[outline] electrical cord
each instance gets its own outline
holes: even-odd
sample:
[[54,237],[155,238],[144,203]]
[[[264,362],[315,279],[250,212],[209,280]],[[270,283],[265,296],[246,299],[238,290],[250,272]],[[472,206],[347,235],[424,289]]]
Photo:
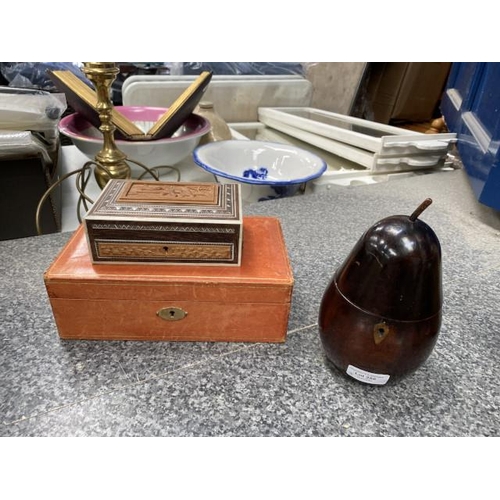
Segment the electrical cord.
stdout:
[[[89,196],[84,193],[91,176],[92,170],[92,166],[100,166],[110,178],[114,178],[111,172],[104,166],[94,161],[88,161],[81,168],[68,173],[59,179],[49,187],[40,200],[38,204],[35,216],[36,224],[36,230],[38,235],[43,235],[40,223],[40,216],[42,207],[54,189],[55,189],[72,176],[77,175],[75,183],[79,196],[76,209],[79,223],[83,222],[81,214],[82,206],[86,213],[89,209],[89,204],[95,203]],[[127,159],[127,161],[139,166],[145,171],[136,180],[142,180],[147,173],[156,181],[160,181],[159,170],[166,169],[176,172],[176,182],[180,182],[181,176],[180,170],[175,167],[164,165],[150,168],[135,160]]]

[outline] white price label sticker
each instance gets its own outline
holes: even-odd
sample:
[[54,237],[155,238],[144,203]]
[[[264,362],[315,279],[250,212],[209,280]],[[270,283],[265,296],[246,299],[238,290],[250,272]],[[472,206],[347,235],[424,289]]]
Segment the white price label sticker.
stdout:
[[347,374],[359,381],[371,384],[378,385],[382,385],[386,384],[390,377],[390,375],[373,373],[363,370],[352,365],[349,365],[346,371]]

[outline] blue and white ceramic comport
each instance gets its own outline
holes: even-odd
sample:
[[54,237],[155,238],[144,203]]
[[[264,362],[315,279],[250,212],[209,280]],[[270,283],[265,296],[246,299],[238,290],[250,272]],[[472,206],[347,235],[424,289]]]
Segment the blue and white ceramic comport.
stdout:
[[196,148],[193,153],[194,162],[205,170],[213,174],[218,182],[223,183],[237,182],[241,184],[242,200],[247,203],[292,196],[306,183],[321,176],[327,168],[325,161],[318,156],[306,150],[291,145],[255,140],[228,140],[213,142]]

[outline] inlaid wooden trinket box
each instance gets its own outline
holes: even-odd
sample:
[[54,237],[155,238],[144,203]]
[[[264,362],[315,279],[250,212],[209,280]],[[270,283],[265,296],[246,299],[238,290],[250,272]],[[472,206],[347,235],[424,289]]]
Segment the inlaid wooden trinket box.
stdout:
[[125,263],[180,264],[241,265],[242,211],[239,184],[163,182],[113,179],[108,182],[98,199],[85,216],[84,223],[92,262],[96,264],[105,263],[121,264]]
[[284,342],[286,337],[293,285],[293,276],[279,220],[273,217],[245,217],[243,227],[245,244],[241,266],[219,266],[167,265],[149,266],[130,264],[119,266],[104,264],[96,266],[92,264],[83,227],[79,228],[61,251],[44,275],[46,288],[60,337],[64,339],[198,341],[249,342]]

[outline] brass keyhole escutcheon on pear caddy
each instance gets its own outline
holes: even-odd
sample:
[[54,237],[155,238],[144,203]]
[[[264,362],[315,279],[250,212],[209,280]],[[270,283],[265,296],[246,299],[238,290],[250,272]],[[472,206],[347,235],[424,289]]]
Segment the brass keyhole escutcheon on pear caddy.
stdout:
[[389,333],[389,326],[384,322],[382,322],[375,325],[373,331],[374,338],[375,344],[379,344],[386,338]]

